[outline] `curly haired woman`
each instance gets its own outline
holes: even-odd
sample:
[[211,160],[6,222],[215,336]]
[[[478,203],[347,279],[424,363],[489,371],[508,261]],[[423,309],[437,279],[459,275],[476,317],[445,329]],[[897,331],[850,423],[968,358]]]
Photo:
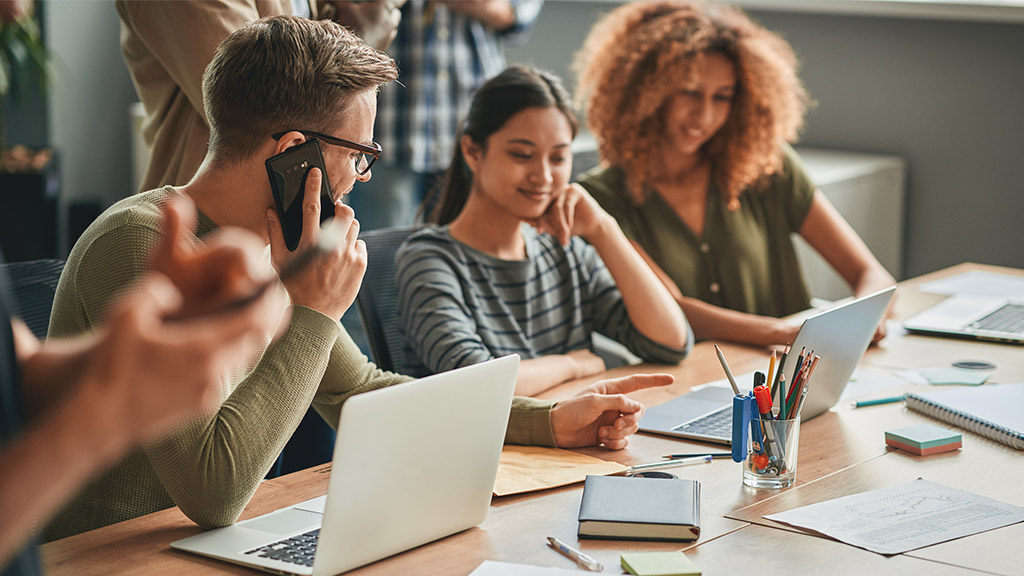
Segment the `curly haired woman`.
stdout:
[[[797,76],[795,55],[784,40],[752,22],[741,10],[721,5],[664,0],[627,3],[606,15],[593,28],[578,55],[579,97],[588,110],[588,124],[597,139],[603,164],[582,176],[580,182],[613,217],[673,294],[689,320],[697,339],[722,339],[761,345],[782,344],[794,339],[798,327],[779,318],[809,307],[809,296],[790,235],[799,232],[861,296],[895,283],[863,242],[810,180],[790,144],[801,128],[808,98]],[[884,321],[874,339],[884,338]]]

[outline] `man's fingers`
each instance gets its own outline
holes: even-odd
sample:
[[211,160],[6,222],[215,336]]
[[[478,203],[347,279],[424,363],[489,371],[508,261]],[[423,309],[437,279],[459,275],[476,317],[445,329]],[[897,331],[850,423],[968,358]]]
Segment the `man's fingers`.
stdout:
[[671,385],[674,381],[674,377],[670,374],[634,374],[629,376],[614,379],[604,380],[597,382],[592,386],[608,394],[627,394],[631,392],[652,387]]
[[319,168],[315,167],[309,170],[306,177],[303,201],[303,223],[301,239],[300,243],[308,245],[312,243],[317,239],[320,225],[320,193],[322,178],[322,174]]
[[613,412],[621,414],[630,414],[643,411],[643,405],[639,402],[628,397],[623,394],[595,394],[591,400],[596,412],[603,414],[609,412]]
[[272,253],[277,254],[287,254],[288,250],[283,237],[283,233],[279,217],[274,209],[267,209],[266,213],[267,221],[267,231]]
[[340,217],[342,220],[342,224],[348,228],[345,235],[345,248],[351,248],[355,246],[360,230],[360,224],[355,218],[354,210],[350,207],[346,205],[342,205],[336,209],[336,218]]
[[118,303],[121,314],[132,314],[148,324],[154,324],[158,323],[157,319],[177,310],[182,306],[182,294],[167,277],[158,272],[150,272],[142,281],[138,290],[129,293],[126,300]]

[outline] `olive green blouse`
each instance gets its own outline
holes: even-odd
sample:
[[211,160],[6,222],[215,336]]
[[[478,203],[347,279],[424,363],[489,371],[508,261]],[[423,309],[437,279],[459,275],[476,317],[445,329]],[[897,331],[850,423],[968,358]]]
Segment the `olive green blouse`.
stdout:
[[651,188],[643,205],[634,205],[628,196],[625,172],[618,168],[595,168],[582,175],[579,181],[620,225],[625,234],[640,245],[677,285],[684,296],[693,297],[720,307],[761,315],[779,317],[809,308],[809,292],[796,255],[791,234],[798,232],[811,206],[815,189],[795,151],[785,145],[783,169],[762,189],[741,192],[739,210],[729,211],[723,196],[713,184],[709,186],[703,235],[698,237],[656,190]]

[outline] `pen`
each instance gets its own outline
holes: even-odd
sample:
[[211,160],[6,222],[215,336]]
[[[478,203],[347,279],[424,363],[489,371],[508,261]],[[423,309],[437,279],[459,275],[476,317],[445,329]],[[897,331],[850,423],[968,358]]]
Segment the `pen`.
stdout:
[[905,395],[882,398],[852,402],[852,406],[855,408],[900,402],[905,400]]
[[662,468],[691,465],[695,464],[712,462],[713,458],[712,454],[705,456],[699,456],[687,458],[666,460],[666,461],[629,466],[625,471],[628,476],[639,471]]
[[[757,388],[765,385],[766,381],[766,377],[765,374],[759,371],[756,371],[753,376],[754,388]],[[765,388],[766,392],[768,389],[766,386]]]
[[699,457],[726,458],[731,458],[731,452],[713,452],[709,453],[697,453],[675,454],[664,455],[663,458],[670,459],[668,458],[674,459]]
[[590,571],[598,572],[603,571],[603,565],[592,557],[578,550],[573,548],[557,539],[550,536],[547,539],[550,547],[572,560],[580,567]]
[[736,396],[741,396],[738,386],[723,354],[716,343],[714,346],[719,360]]

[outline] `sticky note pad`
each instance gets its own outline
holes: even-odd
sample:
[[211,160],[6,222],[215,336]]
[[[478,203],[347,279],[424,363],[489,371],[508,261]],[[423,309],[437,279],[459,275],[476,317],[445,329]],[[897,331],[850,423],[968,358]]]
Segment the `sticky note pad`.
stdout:
[[630,574],[638,576],[699,576],[703,573],[683,552],[632,552],[622,554],[620,559],[622,567]]
[[943,428],[928,424],[914,426],[885,431],[886,444],[921,456],[960,449],[962,445],[962,434]]
[[934,368],[920,370],[920,374],[932,385],[971,385],[975,386],[983,384],[992,374],[992,372],[958,369],[954,368]]

